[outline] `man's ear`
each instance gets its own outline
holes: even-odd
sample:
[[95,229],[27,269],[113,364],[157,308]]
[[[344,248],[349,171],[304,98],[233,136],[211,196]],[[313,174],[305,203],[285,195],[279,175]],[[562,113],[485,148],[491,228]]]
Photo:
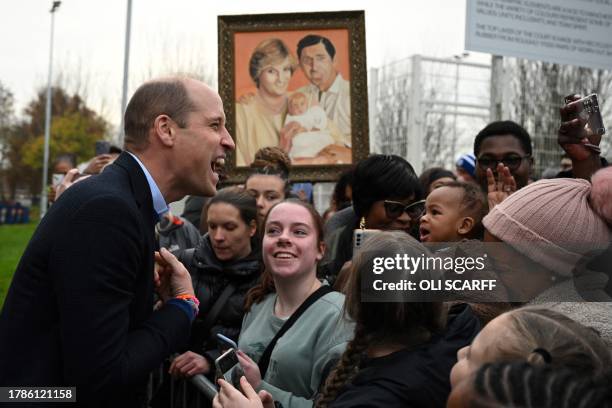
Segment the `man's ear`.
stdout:
[[475,220],[471,217],[465,217],[459,221],[458,227],[457,231],[459,235],[466,235],[472,230],[475,225]]
[[156,117],[154,121],[153,127],[154,133],[153,137],[155,137],[163,145],[169,147],[173,146],[176,138],[175,123],[169,116],[163,114]]

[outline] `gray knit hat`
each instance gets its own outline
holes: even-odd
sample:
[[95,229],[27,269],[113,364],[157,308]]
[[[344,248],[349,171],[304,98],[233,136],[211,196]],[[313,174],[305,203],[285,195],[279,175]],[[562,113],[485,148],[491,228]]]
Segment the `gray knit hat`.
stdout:
[[612,232],[606,223],[595,211],[590,204],[591,185],[587,180],[566,178],[543,180],[533,183],[515,192],[492,210],[483,220],[483,225],[492,234],[526,256],[555,273],[564,276],[571,276],[573,268],[583,256],[593,250],[606,248],[612,241]]

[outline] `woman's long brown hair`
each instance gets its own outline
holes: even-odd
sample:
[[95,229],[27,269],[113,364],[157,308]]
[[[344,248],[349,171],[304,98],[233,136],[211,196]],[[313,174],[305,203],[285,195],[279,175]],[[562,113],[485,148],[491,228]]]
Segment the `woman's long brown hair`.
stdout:
[[[245,311],[248,312],[253,304],[260,303],[268,294],[276,292],[275,291],[274,281],[270,272],[267,267],[264,267],[260,283],[250,289],[246,296],[245,307]],[[269,210],[264,219],[262,231],[262,238],[265,234],[267,221],[270,213],[278,206],[287,204],[298,205],[306,209],[311,215],[313,224],[317,234],[317,246],[319,247],[324,241],[324,231],[323,220],[316,210],[309,204],[297,199],[287,199],[276,204]]]

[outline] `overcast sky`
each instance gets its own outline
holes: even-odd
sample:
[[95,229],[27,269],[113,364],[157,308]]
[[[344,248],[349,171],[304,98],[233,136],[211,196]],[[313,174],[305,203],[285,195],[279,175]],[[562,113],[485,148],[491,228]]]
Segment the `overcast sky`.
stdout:
[[[130,69],[130,94],[144,79],[182,67],[207,66],[209,71],[215,75],[217,70],[217,16],[228,14],[258,14],[286,12],[365,10],[366,20],[367,62],[369,67],[380,66],[388,62],[418,54],[441,57],[447,57],[464,52],[465,0],[392,1],[334,0],[286,1],[270,0],[259,1],[245,0],[208,1],[200,0],[133,0]],[[91,107],[102,112],[113,123],[118,124],[121,98],[127,0],[63,0],[55,18],[54,73],[65,73],[65,80],[74,87],[79,77],[87,92],[87,100]],[[16,111],[19,115],[26,103],[33,98],[36,89],[46,85],[48,68],[51,0],[21,0],[7,2],[2,12],[3,22],[0,27],[0,81],[14,93],[16,101]],[[470,61],[487,62],[489,57],[481,54],[471,56]]]

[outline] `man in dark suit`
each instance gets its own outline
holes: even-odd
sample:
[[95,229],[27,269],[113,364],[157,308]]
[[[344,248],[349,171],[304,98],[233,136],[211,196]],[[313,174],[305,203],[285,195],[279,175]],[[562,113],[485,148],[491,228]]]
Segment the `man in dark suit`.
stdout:
[[[193,290],[188,272],[169,252],[163,251],[158,258],[160,276],[154,275],[154,225],[169,203],[189,194],[211,196],[215,194],[219,166],[234,144],[225,127],[225,117],[220,96],[201,82],[189,79],[170,78],[146,83],[138,89],[128,104],[125,115],[125,152],[99,175],[77,183],[65,192],[44,217],[25,251],[17,268],[0,317],[0,386],[76,386],[77,404],[82,406],[127,407],[144,406],[148,374],[162,363],[163,359],[187,343],[196,306],[192,298]],[[164,304],[158,310],[152,311],[155,288]]]

